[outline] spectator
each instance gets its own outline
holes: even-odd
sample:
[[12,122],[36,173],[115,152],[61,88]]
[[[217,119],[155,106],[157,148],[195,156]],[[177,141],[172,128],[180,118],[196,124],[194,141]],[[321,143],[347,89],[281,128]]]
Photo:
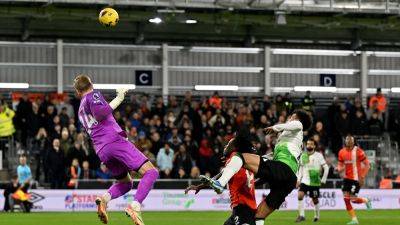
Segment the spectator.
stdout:
[[342,137],[344,137],[350,133],[351,133],[351,122],[347,112],[343,110],[342,110],[338,116],[336,118],[335,123],[337,131],[341,136]]
[[96,172],[96,177],[99,179],[103,180],[107,180],[112,178],[112,174],[109,171],[105,164],[101,164],[99,169]]
[[160,149],[157,155],[157,164],[161,173],[160,172],[161,178],[167,178],[171,177],[171,174],[173,166],[174,150],[170,148],[170,144],[169,143],[165,143],[163,148]]
[[163,118],[166,114],[166,108],[163,102],[163,98],[162,97],[158,97],[156,101],[155,105],[152,109],[151,112],[152,112],[151,116],[155,116],[156,114],[159,118]]
[[80,179],[86,180],[93,179],[96,177],[96,176],[94,171],[90,169],[89,162],[87,161],[83,161],[82,166],[82,170],[80,176],[81,174]]
[[[216,112],[216,114],[210,118],[208,122],[210,127],[213,128],[216,126],[216,127],[220,127],[224,126],[226,121],[225,120],[224,116],[222,115],[221,114],[221,110],[217,109]],[[215,130],[217,130],[216,128]]]
[[213,156],[214,152],[210,147],[207,139],[203,139],[201,142],[199,150],[199,167],[201,172],[204,173],[207,171],[209,172],[209,168],[211,157]]
[[54,108],[54,104],[50,102],[50,97],[47,93],[44,98],[44,101],[40,104],[39,109],[39,114],[43,119],[48,113],[48,106],[53,106]]
[[268,109],[272,108],[271,107],[271,103],[270,96],[266,95],[263,97],[263,109],[265,113]]
[[151,136],[151,148],[150,150],[152,154],[157,155],[159,151],[163,146],[163,144],[160,138],[160,134],[158,132],[154,132]]
[[198,158],[198,144],[193,140],[192,139],[191,135],[185,135],[183,144],[185,145],[186,150],[190,156],[191,156],[193,160],[197,160]]
[[68,127],[69,123],[70,116],[69,118],[68,113],[66,106],[65,108],[64,106],[61,110],[60,115],[59,113],[59,117],[60,125],[63,127]]
[[356,112],[359,111],[362,113],[362,116],[365,120],[366,116],[365,110],[363,106],[360,98],[359,97],[355,97],[354,102],[354,106],[353,104],[351,108],[350,109],[350,113],[352,118],[355,118],[356,116]]
[[47,163],[45,163],[45,158],[47,154],[47,150],[49,149],[51,143],[50,139],[47,134],[46,130],[42,127],[38,130],[38,131],[33,142],[33,150],[32,152],[34,156],[36,161],[36,165],[35,178],[39,182],[43,171],[44,175],[44,179],[47,183],[48,182]]
[[382,93],[382,89],[381,88],[377,88],[377,93],[373,96],[372,96],[369,101],[369,105],[370,109],[376,102],[377,106],[378,107],[376,107],[379,112],[382,113],[386,112],[387,104],[386,98],[385,97]]
[[[8,137],[14,134],[15,130],[13,122],[13,119],[15,115],[14,111],[9,108],[8,107],[6,104],[1,101],[0,104],[0,137]],[[24,130],[26,128],[25,126]]]
[[293,104],[292,100],[291,99],[290,93],[285,93],[285,94],[282,100],[283,100],[284,106],[285,111],[290,114],[293,110],[294,105]]
[[381,135],[383,132],[383,122],[379,119],[378,112],[374,112],[371,117],[369,121],[368,120],[369,133],[372,135]]
[[66,185],[70,188],[75,188],[77,184],[77,180],[81,175],[81,170],[78,159],[74,158],[72,161],[71,165],[68,172],[69,180],[68,184]]
[[23,146],[26,146],[27,135],[29,130],[25,128],[30,127],[28,123],[29,117],[32,112],[32,104],[28,98],[28,95],[24,93],[22,96],[19,100],[19,102],[17,106],[16,115],[16,125],[20,128],[21,134],[21,142]]
[[198,167],[195,166],[191,168],[190,174],[189,178],[192,179],[198,179],[200,175],[200,171]]
[[48,134],[52,134],[53,133],[55,128],[54,117],[57,115],[55,110],[54,105],[48,105],[47,108],[46,112],[43,116],[44,124],[43,124]]
[[61,136],[60,145],[61,150],[64,154],[64,158],[67,158],[72,145],[71,140],[69,136],[69,134],[68,129],[64,127],[61,132]]
[[328,155],[326,158],[326,162],[329,168],[328,177],[328,179],[336,179],[340,178],[339,174],[337,174],[336,170],[333,164],[333,163],[335,156],[333,155]]
[[301,105],[302,109],[303,109],[312,113],[314,113],[315,100],[311,97],[311,92],[309,91],[307,91],[305,96],[304,97],[301,101]]
[[180,113],[181,108],[180,108],[178,103],[177,100],[176,96],[169,96],[169,100],[168,104],[169,103],[168,107],[169,113],[167,114],[171,114],[168,116],[175,115],[173,116],[178,115],[179,111]]
[[89,140],[87,139],[85,139],[84,134],[82,131],[80,134],[79,132],[76,136],[75,142],[80,145],[81,149],[84,154],[84,160],[89,160],[89,161],[93,159],[94,157],[98,157],[96,156],[95,156],[94,149],[92,148],[90,148]]
[[36,103],[32,103],[32,112],[28,117],[28,122],[29,126],[27,127],[28,131],[28,137],[31,138],[35,137],[38,132],[39,129],[42,125],[42,118],[39,113],[39,107]]
[[60,112],[63,110],[65,110],[66,115],[70,118],[76,117],[75,116],[75,112],[74,108],[70,102],[70,97],[67,95],[65,95],[62,100],[58,105],[57,103],[57,111]]
[[262,114],[263,116],[263,111],[262,113],[260,105],[256,102],[253,104],[252,105],[252,110],[251,114],[253,118],[254,124],[259,124],[261,119]]
[[352,121],[352,133],[355,135],[365,135],[369,132],[369,128],[368,123],[364,116],[363,112],[359,110],[357,110],[355,114],[355,118]]
[[76,140],[77,138],[77,134],[78,136],[77,130],[73,122],[71,121],[68,126],[68,129],[69,135],[71,138],[71,140]]
[[132,117],[130,121],[132,126],[136,128],[137,130],[140,127],[141,123],[141,119],[139,113],[133,113]]
[[54,139],[52,144],[52,148],[49,151],[49,153],[46,161],[48,165],[49,171],[49,177],[52,189],[58,189],[63,188],[63,186],[65,178],[65,161],[64,154],[61,150],[60,145],[60,140],[58,139]]
[[212,107],[216,109],[221,109],[222,107],[222,99],[220,97],[218,92],[216,91],[209,100],[209,105]]
[[143,149],[143,153],[153,165],[157,165],[157,163],[155,155],[154,155],[147,147]]
[[82,150],[82,146],[79,142],[75,142],[71,148],[70,148],[68,152],[68,156],[66,159],[66,164],[68,165],[72,163],[74,159],[78,160],[78,164],[82,164],[82,162],[88,160],[88,158],[85,153],[83,149]]
[[[191,169],[193,165],[192,159],[190,155],[188,153],[186,149],[186,146],[182,144],[182,145],[179,146],[179,151],[175,153],[173,161],[174,175],[177,178],[182,178],[188,174],[190,174]],[[179,170],[183,170],[183,174],[182,171]]]
[[146,138],[146,133],[144,131],[140,131],[139,134],[139,138],[136,144],[137,147],[142,151],[144,151],[144,149],[150,149],[152,148],[152,144],[150,140]]
[[187,173],[185,172],[184,168],[179,168],[177,175],[175,178],[180,179],[187,179],[189,177]]
[[315,125],[315,127],[312,133],[312,135],[317,135],[319,136],[319,140],[318,145],[324,145],[322,146],[327,147],[329,141],[328,138],[327,134],[325,130],[324,125],[321,121],[317,121]]

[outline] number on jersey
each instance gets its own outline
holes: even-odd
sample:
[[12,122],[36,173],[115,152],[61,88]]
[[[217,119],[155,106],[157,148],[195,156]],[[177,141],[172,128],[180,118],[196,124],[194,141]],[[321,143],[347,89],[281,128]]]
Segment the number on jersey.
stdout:
[[98,123],[98,122],[91,114],[81,113],[81,116],[79,118],[89,134],[91,133],[91,128],[94,126],[92,125],[97,125]]

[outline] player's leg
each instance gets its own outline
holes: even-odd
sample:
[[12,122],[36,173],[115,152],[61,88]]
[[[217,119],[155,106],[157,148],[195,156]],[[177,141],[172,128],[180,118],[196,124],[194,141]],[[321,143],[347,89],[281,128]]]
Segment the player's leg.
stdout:
[[317,222],[319,220],[320,216],[320,212],[319,199],[316,197],[312,198],[312,199],[314,206],[314,220],[312,221]]
[[314,206],[314,220],[312,221],[317,222],[320,218],[320,210],[319,201],[318,197],[314,196],[312,199]]
[[[134,201],[135,201],[141,204],[145,199],[149,193],[158,177],[159,177],[159,173],[157,169],[155,167],[150,161],[146,161],[140,168],[137,172],[141,175],[142,178],[140,179],[134,199]],[[133,176],[133,174],[137,171],[131,171],[131,175]]]
[[303,186],[305,185],[303,184],[302,183],[298,192],[298,208],[299,214],[295,222],[300,222],[305,220],[304,204],[303,199],[304,201],[305,192]]
[[358,220],[355,211],[352,206],[351,201],[351,197],[352,197],[350,192],[348,191],[343,191],[344,200],[346,207],[346,209],[351,219],[351,221],[347,224],[358,224]]
[[316,222],[319,220],[320,216],[320,210],[319,201],[320,191],[318,186],[308,186],[308,194],[311,199],[312,199],[314,207],[314,217],[313,221]]
[[258,206],[257,211],[255,216],[256,224],[257,225],[264,225],[265,220],[271,213],[275,211],[275,209],[268,206],[265,200],[262,200]]
[[[159,175],[158,171],[151,162],[146,159],[145,163],[142,165],[140,167],[137,171],[139,173],[142,177],[139,182],[138,187],[135,194],[134,201],[130,204],[128,206],[125,210],[126,214],[132,219],[135,224],[140,225],[144,225],[141,213],[141,205],[149,193],[153,186]],[[131,171],[132,176],[136,171]]]
[[246,205],[242,204],[240,204],[233,208],[233,219],[236,225],[255,225],[255,211]]
[[223,225],[235,225],[234,216],[233,212],[232,211],[232,215],[225,221]]
[[[106,211],[108,202],[121,196],[128,192],[132,189],[132,180],[130,176],[126,171],[123,175],[119,175],[119,177],[116,177],[117,181],[117,182],[112,185],[101,197],[96,198],[97,212],[99,219],[105,224],[109,223],[108,222],[108,216]],[[109,165],[112,169],[113,167]]]
[[210,184],[211,187],[218,193],[222,193],[223,189],[227,184],[232,177],[239,171],[242,166],[248,170],[256,174],[258,170],[258,168],[260,161],[260,156],[254,154],[248,153],[237,153],[237,155],[233,156],[230,160],[228,164],[223,168],[222,173],[222,174],[218,180],[215,180],[208,177],[202,176],[203,179],[207,180]]
[[359,183],[358,182],[354,182],[355,188],[353,194],[354,196],[351,197],[351,202],[357,204],[365,204],[368,210],[372,209],[372,207],[370,199],[361,197],[358,197],[357,194],[359,193],[360,187]]
[[269,160],[261,158],[259,162],[259,168],[257,168],[256,174],[255,178],[259,178],[261,182],[267,182],[270,186],[270,192],[260,204],[259,204],[256,215],[256,225],[262,225],[265,218],[267,218],[271,213],[279,208],[285,200],[285,199],[292,191],[296,187],[297,179],[295,174],[290,167],[283,163],[278,161]]

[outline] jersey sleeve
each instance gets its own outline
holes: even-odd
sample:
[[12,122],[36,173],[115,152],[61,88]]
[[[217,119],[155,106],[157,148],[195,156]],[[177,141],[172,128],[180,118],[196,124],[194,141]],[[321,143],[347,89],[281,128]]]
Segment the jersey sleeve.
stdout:
[[321,166],[325,165],[326,163],[324,156],[321,154],[319,154],[319,161]]
[[19,165],[17,168],[17,175],[19,178],[22,174],[22,169]]
[[104,98],[99,92],[95,92],[89,100],[89,102],[88,102],[91,113],[95,119],[95,120],[99,122],[105,119],[108,115],[112,114],[112,109]]
[[303,128],[302,123],[300,121],[294,120],[296,121],[292,121],[282,124],[278,124],[273,126],[273,129],[276,131],[280,132],[285,130],[292,131],[302,130]]
[[341,164],[342,163],[344,162],[344,158],[343,153],[344,155],[343,150],[340,150],[338,156],[338,160]]
[[365,161],[367,158],[364,151],[360,148],[358,148],[357,157],[357,159],[361,162]]

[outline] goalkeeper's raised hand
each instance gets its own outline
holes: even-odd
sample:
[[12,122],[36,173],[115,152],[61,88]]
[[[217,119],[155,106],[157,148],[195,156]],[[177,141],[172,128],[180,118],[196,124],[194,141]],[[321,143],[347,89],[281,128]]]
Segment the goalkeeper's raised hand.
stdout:
[[124,99],[126,94],[129,90],[130,89],[124,88],[118,88],[120,89],[116,89],[117,96],[109,103],[110,107],[114,110],[122,103]]

